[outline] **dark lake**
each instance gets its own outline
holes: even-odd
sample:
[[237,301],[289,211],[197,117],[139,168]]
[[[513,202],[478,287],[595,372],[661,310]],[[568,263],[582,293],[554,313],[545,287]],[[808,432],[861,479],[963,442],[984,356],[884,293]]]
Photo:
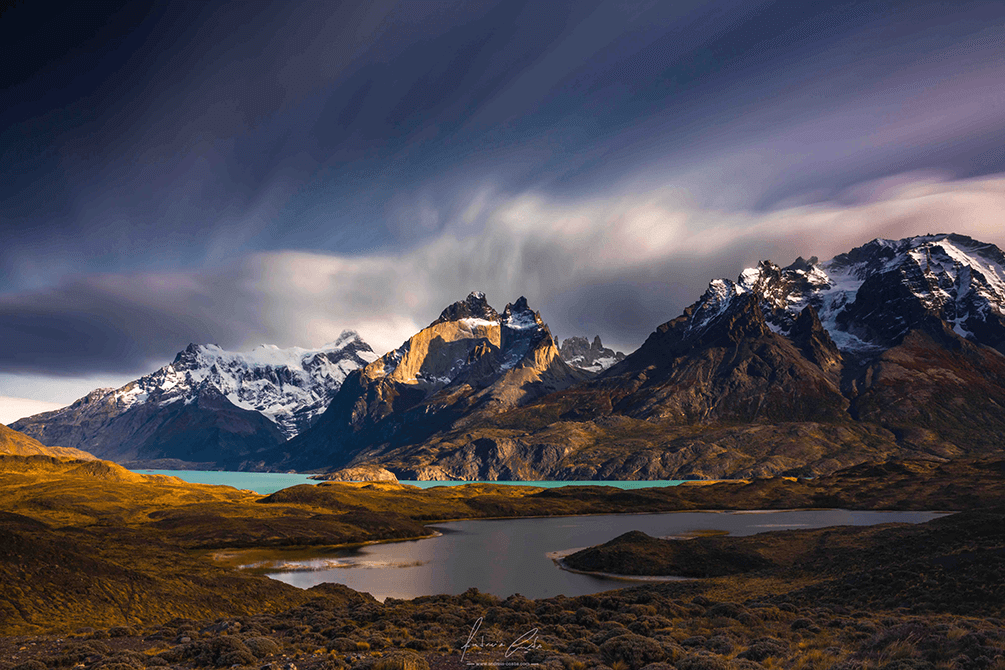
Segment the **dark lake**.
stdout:
[[748,535],[766,531],[846,525],[867,525],[892,522],[921,523],[942,515],[937,512],[882,512],[831,510],[804,511],[736,512],[692,512],[444,522],[431,526],[444,535],[422,540],[372,545],[331,555],[327,558],[285,562],[282,571],[270,573],[270,577],[304,588],[323,582],[341,583],[382,600],[387,597],[404,598],[435,594],[459,594],[472,587],[504,598],[515,593],[534,599],[559,595],[574,596],[594,593],[639,583],[574,573],[558,568],[548,554],[604,543],[629,530],[640,530],[654,537],[681,535],[700,530],[728,531],[732,535]]

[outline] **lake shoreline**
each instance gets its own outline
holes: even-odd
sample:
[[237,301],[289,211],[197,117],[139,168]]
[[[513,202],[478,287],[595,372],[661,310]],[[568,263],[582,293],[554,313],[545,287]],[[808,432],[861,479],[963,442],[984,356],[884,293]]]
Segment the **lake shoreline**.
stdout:
[[669,575],[649,575],[637,576],[614,573],[581,570],[571,567],[565,562],[564,558],[572,554],[590,547],[581,547],[572,549],[551,552],[547,555],[559,569],[574,573],[612,580],[645,583],[652,583],[686,581],[691,581],[695,578],[673,576]]
[[272,565],[281,569],[264,570],[262,574],[303,589],[325,582],[337,583],[380,599],[389,597],[406,599],[460,592],[471,586],[504,597],[517,593],[532,598],[550,597],[558,593],[580,596],[612,588],[610,579],[625,583],[668,582],[695,576],[670,572],[633,574],[611,569],[585,569],[562,559],[580,547],[606,543],[631,529],[659,537],[690,538],[762,536],[784,529],[789,532],[822,528],[851,528],[924,523],[941,517],[940,513],[928,512],[829,510],[791,510],[755,514],[717,510],[634,514],[562,515],[500,519],[453,520],[436,525],[443,534],[433,542],[392,542],[373,544],[350,554],[333,548],[327,556],[319,552],[304,557],[280,553],[259,557],[256,568]]
[[[345,484],[355,486],[372,484],[411,487],[422,490],[439,487],[453,487],[475,485],[509,486],[548,489],[570,486],[605,486],[622,490],[635,490],[647,488],[660,488],[690,485],[707,485],[721,483],[744,483],[749,480],[527,480],[405,480],[385,481],[346,481],[315,479],[316,473],[256,472],[218,470],[180,470],[141,468],[129,471],[142,475],[172,476],[189,483],[230,486],[239,490],[249,490],[262,495],[268,495],[284,488],[301,484],[320,485],[334,485]],[[256,489],[256,479],[261,480]],[[271,478],[275,484],[268,483]]]
[[[522,515],[490,517],[466,517],[441,519],[425,522],[430,525],[467,521],[504,521],[599,517],[606,516],[649,516],[667,514],[686,514],[690,513],[713,514],[764,514],[802,512],[817,512],[834,511],[892,513],[909,511],[929,513],[941,516],[958,513],[957,511],[935,510],[859,509],[830,508],[815,508],[759,509],[713,509],[699,510],[691,509],[645,512],[602,512],[575,514],[537,515],[532,516]],[[214,550],[200,550],[196,553],[207,556],[223,566],[256,571],[249,565],[233,562],[226,558],[217,559],[214,555],[226,552],[292,552],[310,550],[316,550],[320,553],[343,551],[376,545],[402,543],[441,537],[444,533],[434,532],[430,534],[399,538],[392,538],[328,545],[292,545],[268,547],[254,547]],[[587,571],[580,571],[562,564],[562,569],[583,574],[594,574]],[[700,536],[675,536],[671,539],[695,539]],[[597,575],[618,578],[616,573]],[[258,574],[269,574],[269,571],[262,571]],[[627,578],[632,576],[628,575],[619,575]],[[287,570],[293,572],[298,570]]]
[[[32,658],[46,667],[71,667],[77,657],[86,659],[87,667],[144,660],[147,667],[295,666],[299,670],[365,670],[378,664],[458,670],[472,664],[501,665],[511,661],[559,667],[664,663],[677,667],[740,670],[776,667],[884,667],[892,656],[930,662],[941,668],[956,662],[971,667],[994,667],[986,662],[1005,656],[1000,617],[1005,613],[1001,582],[990,584],[980,579],[985,562],[944,566],[944,571],[930,571],[923,582],[914,579],[916,562],[929,565],[934,557],[957,554],[962,546],[982,547],[989,557],[1002,545],[1005,510],[978,512],[907,526],[858,526],[847,531],[830,571],[801,575],[780,572],[753,576],[636,583],[592,595],[538,599],[504,598],[472,588],[461,594],[409,600],[387,598],[383,602],[334,584],[305,591],[306,605],[272,612],[172,619],[163,623],[132,622],[115,627],[78,629],[73,633],[0,637],[0,668],[7,670]],[[538,643],[506,658],[509,644],[531,631]],[[771,534],[796,547],[811,529]],[[478,646],[463,647],[476,631]],[[967,536],[984,537],[974,546]]]

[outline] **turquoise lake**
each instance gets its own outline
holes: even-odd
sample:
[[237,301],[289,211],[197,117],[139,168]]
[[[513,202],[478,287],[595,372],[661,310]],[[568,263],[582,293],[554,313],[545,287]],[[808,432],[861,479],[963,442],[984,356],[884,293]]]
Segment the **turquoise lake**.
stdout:
[[[161,470],[140,469],[133,471],[139,474],[153,474],[174,476],[191,483],[222,485],[251,490],[261,495],[267,495],[288,487],[300,484],[317,484],[318,482],[309,478],[312,475],[292,473],[269,473],[213,471]],[[634,489],[652,487],[672,486],[680,484],[684,480],[618,481],[507,481],[483,482],[445,481],[413,481],[401,480],[402,484],[412,485],[422,488],[468,484],[473,483],[489,483],[511,485],[525,485],[551,488],[572,485],[584,485],[611,486],[623,489]]]

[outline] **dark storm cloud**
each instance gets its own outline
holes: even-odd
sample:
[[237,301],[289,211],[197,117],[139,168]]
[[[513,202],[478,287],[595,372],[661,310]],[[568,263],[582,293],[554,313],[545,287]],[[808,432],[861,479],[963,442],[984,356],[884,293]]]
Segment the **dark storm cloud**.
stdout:
[[19,56],[0,90],[0,373],[75,375],[142,372],[164,363],[191,340],[238,348],[257,344],[318,345],[355,326],[379,348],[391,348],[471,289],[485,290],[496,307],[525,294],[560,336],[600,333],[607,344],[629,349],[699,295],[711,277],[731,276],[764,256],[785,264],[799,254],[826,257],[873,238],[957,229],[1000,244],[1000,179],[979,177],[1005,171],[1004,16],[1000,3],[694,2],[333,2],[79,3],[60,15],[27,3],[4,14],[0,43]]
[[57,286],[36,291],[0,296],[0,341],[10,344],[0,349],[0,370],[6,373],[38,373],[71,377],[107,372],[120,373],[150,372],[151,361],[166,362],[188,342],[214,342],[218,336],[258,330],[257,317],[239,274],[234,272],[222,283],[219,276],[197,275],[167,275],[97,276],[64,281]]
[[[443,230],[472,190],[486,184],[511,195],[532,187],[573,199],[625,179],[676,180],[702,200],[734,207],[770,208],[776,202],[920,167],[944,167],[961,177],[1001,170],[1003,157],[987,144],[1001,130],[1000,109],[979,90],[971,97],[984,111],[947,119],[948,134],[935,151],[908,138],[861,142],[888,113],[957,74],[1001,65],[1000,7],[974,4],[875,3],[695,2],[680,3],[539,2],[403,3],[152,3],[88,10],[46,20],[41,10],[12,9],[5,23],[15,49],[34,56],[14,71],[0,101],[0,219],[6,244],[0,254],[1,290],[50,285],[66,273],[207,267],[250,251],[293,248],[348,253],[406,249]],[[771,133],[801,126],[813,141],[801,151]],[[918,57],[948,51],[931,73],[908,71]],[[842,119],[819,126],[812,121],[837,107]],[[718,174],[733,187],[707,189]],[[731,160],[740,147],[748,162]],[[80,25],[48,33],[66,22]]]

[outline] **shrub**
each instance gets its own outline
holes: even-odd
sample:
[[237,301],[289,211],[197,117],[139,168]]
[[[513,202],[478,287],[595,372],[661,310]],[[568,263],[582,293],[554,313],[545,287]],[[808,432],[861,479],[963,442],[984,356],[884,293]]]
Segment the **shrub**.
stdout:
[[109,637],[115,638],[116,637],[121,637],[134,636],[136,635],[135,631],[131,628],[127,626],[116,626],[109,629],[108,632]]
[[879,670],[933,670],[935,666],[930,662],[918,659],[909,658],[905,658],[892,661],[881,666]]
[[332,651],[347,652],[356,650],[356,641],[352,639],[344,637],[338,637],[340,638],[335,638],[329,641],[327,645],[327,650]]
[[622,661],[632,670],[637,670],[647,665],[665,660],[665,653],[661,645],[653,639],[630,633],[610,638],[599,647],[603,660],[613,666],[613,662]]
[[687,655],[687,653],[684,648],[671,641],[663,642],[662,646],[665,654],[665,661],[668,663],[676,663],[677,660]]
[[725,660],[718,656],[706,655],[692,655],[682,658],[676,662],[676,666],[677,670],[730,670],[732,666]]
[[575,639],[565,646],[565,652],[570,654],[589,655],[595,654],[599,652],[599,647],[588,639]]
[[89,665],[96,670],[107,668],[124,668],[141,669],[147,664],[148,658],[146,655],[133,651],[119,651],[113,656],[95,664]]
[[11,670],[46,670],[46,665],[37,659],[29,659],[13,667]]
[[913,642],[908,639],[902,639],[890,643],[883,652],[883,657],[890,660],[899,660],[912,658],[918,656],[918,652]]
[[429,666],[425,659],[416,653],[402,650],[398,650],[390,653],[376,660],[373,666],[373,670],[429,670]]
[[781,640],[768,637],[757,639],[750,645],[748,649],[737,655],[738,658],[761,662],[770,657],[780,657],[786,655],[789,649],[788,644]]
[[187,660],[192,661],[194,665],[205,665],[219,667],[228,667],[232,665],[249,665],[255,663],[255,657],[247,645],[237,638],[227,636],[206,640],[193,642],[177,646],[160,654],[161,658],[171,663],[177,663]]
[[651,623],[646,618],[641,620],[637,620],[628,624],[627,628],[632,632],[640,635],[647,636],[651,635],[653,628]]
[[720,617],[733,619],[737,619],[745,612],[740,606],[729,602],[714,604],[709,608],[707,613],[709,617]]
[[595,610],[587,607],[580,607],[576,612],[576,622],[582,625],[589,626],[596,626],[599,622]]
[[726,655],[730,653],[734,650],[734,646],[732,642],[728,637],[722,635],[718,635],[709,639],[705,645],[705,648],[717,654]]
[[271,654],[277,654],[281,651],[279,645],[271,639],[266,637],[253,637],[243,641],[249,650],[258,658],[262,658]]
[[405,646],[413,650],[423,651],[432,649],[436,647],[436,641],[432,640],[422,639],[415,638],[408,641]]

